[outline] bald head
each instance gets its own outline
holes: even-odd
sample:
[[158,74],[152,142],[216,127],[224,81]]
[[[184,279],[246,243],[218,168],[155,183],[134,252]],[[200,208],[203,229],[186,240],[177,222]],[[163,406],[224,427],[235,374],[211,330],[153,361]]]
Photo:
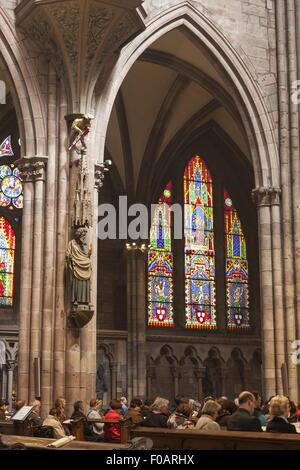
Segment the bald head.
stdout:
[[244,392],[241,392],[238,398],[239,408],[241,408],[245,409],[251,413],[252,414],[254,410],[255,406],[255,399],[254,395],[250,392],[246,391],[242,391]]

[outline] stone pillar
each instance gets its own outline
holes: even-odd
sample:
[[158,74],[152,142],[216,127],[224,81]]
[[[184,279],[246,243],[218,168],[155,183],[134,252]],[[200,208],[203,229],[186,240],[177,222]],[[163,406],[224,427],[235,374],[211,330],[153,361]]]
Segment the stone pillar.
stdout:
[[146,336],[145,332],[146,322],[145,289],[144,291],[145,281],[145,268],[146,244],[129,243],[126,245],[127,257],[127,312],[128,334],[128,342],[127,344],[128,352],[127,356],[128,360],[127,366],[128,370],[128,388],[127,393],[129,401],[136,396],[145,396],[146,392],[146,354],[145,350]]
[[[277,390],[278,378],[278,365],[276,356],[275,339],[274,310],[274,300],[272,241],[271,215],[270,202],[270,188],[261,187],[253,190],[253,196],[258,208],[259,237],[260,273],[261,297],[261,312],[262,334],[263,356],[263,385],[264,395],[268,397],[275,394]],[[282,346],[281,337],[282,333],[281,328],[282,324],[280,321],[280,331],[277,330],[280,341],[279,345]]]
[[179,393],[179,384],[180,372],[180,368],[177,366],[172,366],[171,369],[171,371],[174,383],[174,396],[178,395]]
[[[56,212],[58,200],[57,195],[57,190],[60,185],[60,170],[56,176],[57,166],[57,146],[58,142],[57,135],[57,131],[61,126],[57,118],[57,106],[58,102],[57,89],[57,77],[54,68],[49,64],[48,77],[48,101],[47,106],[48,110],[47,127],[47,153],[49,157],[47,167],[47,175],[45,201],[45,232],[44,253],[43,298],[41,344],[41,401],[43,405],[43,413],[47,412],[53,405],[55,398],[53,393],[54,389],[53,364],[54,324],[55,299],[56,291],[55,279],[56,269]],[[59,332],[60,336],[63,332]]]
[[45,171],[46,167],[47,157],[37,157],[25,157],[16,162],[20,169],[24,184],[24,206],[22,222],[22,241],[21,264],[20,299],[19,339],[18,380],[18,392],[20,397],[29,403],[34,397],[34,381],[33,360],[40,355],[40,324],[42,300],[42,282],[43,270],[42,254],[43,232],[43,219],[44,209],[43,205],[44,193]]
[[7,365],[3,363],[1,372],[2,374],[2,385],[1,394],[1,398],[5,398],[6,400],[7,394]]
[[11,412],[12,408],[12,401],[13,381],[13,376],[14,370],[17,364],[15,360],[8,360],[7,363],[8,376],[7,391],[7,396],[9,404],[9,409]]
[[68,228],[68,197],[69,193],[68,189],[69,179],[69,164],[67,148],[68,144],[68,132],[65,117],[67,110],[67,103],[64,85],[61,81],[58,91],[59,99],[59,122],[58,145],[58,164],[59,184],[57,187],[57,222],[56,245],[56,262],[55,285],[55,310],[54,314],[53,355],[53,391],[54,399],[60,396],[65,396],[65,343],[66,321],[65,298],[65,261],[67,240]]
[[114,362],[112,363],[110,363],[111,384],[111,397],[112,399],[116,399],[117,397],[117,370],[118,364]]
[[205,369],[204,367],[202,368],[198,368],[194,369],[194,374],[197,384],[197,399],[200,403],[201,402],[203,395],[202,381],[205,375]]
[[153,369],[152,367],[148,367],[146,371],[146,392],[147,390],[146,397],[149,398],[150,398],[152,394],[152,385]]

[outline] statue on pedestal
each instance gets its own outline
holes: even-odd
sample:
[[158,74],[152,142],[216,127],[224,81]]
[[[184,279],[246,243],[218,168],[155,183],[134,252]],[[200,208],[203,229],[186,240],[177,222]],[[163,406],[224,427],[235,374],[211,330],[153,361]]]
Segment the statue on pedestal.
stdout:
[[91,247],[88,248],[85,240],[87,232],[87,228],[81,227],[76,229],[74,239],[70,241],[67,250],[66,257],[71,277],[71,295],[72,307],[71,316],[73,321],[77,327],[83,327],[92,317],[94,312],[91,307],[90,281],[92,272],[91,259]]

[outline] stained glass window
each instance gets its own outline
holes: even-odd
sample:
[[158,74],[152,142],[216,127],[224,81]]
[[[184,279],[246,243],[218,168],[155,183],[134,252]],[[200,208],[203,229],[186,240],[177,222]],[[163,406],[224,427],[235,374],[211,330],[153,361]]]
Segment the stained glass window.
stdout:
[[15,245],[15,234],[13,229],[6,218],[0,216],[0,306],[13,306],[14,274]]
[[13,208],[19,209],[23,209],[23,189],[22,182],[20,178],[19,170],[12,164],[8,165],[0,165],[0,207],[6,207],[12,210]]
[[185,304],[186,328],[197,328],[212,329],[216,328],[215,271],[214,233],[213,232],[213,186],[210,172],[204,161],[198,156],[194,156],[188,163],[185,169],[184,176],[184,205],[185,209],[184,216],[185,248]]
[[226,298],[227,320],[227,327],[230,329],[246,329],[250,327],[249,318],[249,290],[248,267],[245,237],[242,228],[240,219],[231,198],[226,190],[224,192],[224,207],[225,229],[225,245],[226,267]]
[[14,154],[12,149],[11,140],[11,136],[9,136],[4,139],[4,140],[0,145],[0,157],[13,156]]
[[150,234],[150,248],[148,254],[148,322],[149,326],[157,326],[170,327],[174,325],[173,316],[173,260],[171,234],[172,225],[171,221],[172,185],[170,182],[166,187],[158,202],[153,212]]

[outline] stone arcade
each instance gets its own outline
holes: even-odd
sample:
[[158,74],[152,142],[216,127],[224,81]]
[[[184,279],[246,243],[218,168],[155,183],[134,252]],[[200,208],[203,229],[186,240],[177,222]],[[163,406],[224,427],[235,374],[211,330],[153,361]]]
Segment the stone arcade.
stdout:
[[[242,389],[260,390],[266,397],[283,391],[299,401],[299,367],[292,359],[294,341],[300,339],[300,211],[299,104],[290,98],[300,74],[300,3],[295,0],[185,0],[2,0],[0,7],[0,87],[6,91],[5,99],[0,96],[0,166],[1,187],[0,202],[1,259],[0,292],[0,384],[2,396],[11,400],[16,396],[30,402],[39,393],[46,413],[57,396],[66,396],[68,406],[80,398],[86,403],[96,394],[107,402],[111,397],[185,394],[200,399],[203,394],[235,396]],[[159,252],[154,226],[151,240],[101,240],[97,239],[98,203],[109,203],[117,207],[119,196],[127,195],[130,204],[142,203],[149,207],[161,198],[182,204],[197,178],[183,179],[194,156],[208,178],[200,182],[209,200],[195,216],[207,228],[185,236],[193,250],[183,241],[173,240],[167,251]],[[66,251],[76,225],[78,201],[88,223],[87,246],[91,245],[90,299],[83,308],[85,319],[81,324],[68,321],[72,308],[70,288],[65,279]],[[85,178],[78,179],[83,170],[74,147],[69,152],[72,123],[89,113],[95,117],[85,141]],[[229,256],[224,234],[224,211],[235,219],[241,251]],[[169,274],[159,277],[155,268],[164,258]],[[209,242],[209,267],[204,265],[202,247]],[[198,251],[197,266],[188,264],[194,250]],[[106,159],[113,162],[109,172],[104,173]],[[168,232],[168,223],[160,225]]]

